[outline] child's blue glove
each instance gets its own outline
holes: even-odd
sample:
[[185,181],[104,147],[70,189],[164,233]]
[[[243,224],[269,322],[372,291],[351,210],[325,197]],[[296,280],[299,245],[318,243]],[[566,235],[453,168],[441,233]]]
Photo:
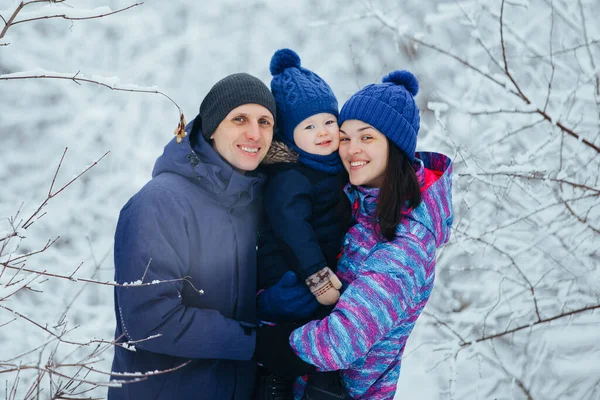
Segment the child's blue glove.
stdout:
[[295,321],[305,319],[309,317],[316,312],[320,305],[313,294],[309,290],[307,285],[298,281],[296,274],[292,271],[288,271],[283,276],[276,284],[259,293],[257,299],[257,316],[261,321],[278,322]]

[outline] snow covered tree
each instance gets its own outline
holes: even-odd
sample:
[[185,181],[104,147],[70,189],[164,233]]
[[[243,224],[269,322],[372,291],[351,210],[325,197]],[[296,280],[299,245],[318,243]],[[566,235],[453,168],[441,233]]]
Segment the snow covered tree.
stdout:
[[400,48],[413,48],[420,67],[432,82],[433,92],[427,106],[435,115],[428,122],[424,147],[441,143],[454,154],[456,177],[454,191],[455,221],[452,241],[440,254],[436,287],[421,333],[431,341],[419,354],[436,351],[429,364],[438,374],[445,398],[591,399],[600,397],[600,370],[596,361],[600,353],[593,333],[600,324],[597,311],[600,307],[600,181],[600,32],[591,17],[600,13],[598,2],[549,0],[501,1],[456,1],[439,4],[436,11],[425,16],[423,31],[409,31],[401,18],[370,2],[365,4],[375,18],[395,37]]
[[[20,1],[0,3],[2,33],[0,52],[0,78],[60,70],[62,79],[0,80],[0,180],[4,189],[0,201],[0,215],[4,220],[3,233],[12,234],[17,209],[25,220],[44,202],[65,147],[69,147],[53,190],[57,190],[109,150],[110,154],[42,208],[45,215],[19,236],[3,241],[3,262],[44,248],[49,240],[61,239],[26,263],[26,268],[69,276],[105,281],[112,280],[112,240],[119,209],[149,178],[154,161],[172,135],[180,111],[163,96],[119,93],[97,85],[69,82],[70,77],[96,79],[109,85],[132,81],[147,88],[175,94],[189,120],[195,115],[202,98],[215,81],[230,73],[245,71],[269,82],[268,62],[276,49],[289,46],[301,55],[303,63],[330,82],[341,104],[355,91],[395,69],[410,69],[419,78],[421,89],[416,99],[423,113],[418,149],[445,152],[455,160],[454,202],[455,220],[452,241],[439,253],[435,292],[407,345],[397,398],[462,399],[514,398],[533,399],[595,399],[600,393],[596,332],[600,321],[595,310],[600,303],[600,186],[598,182],[600,135],[600,32],[593,18],[600,13],[600,3],[594,0],[439,0],[428,2],[420,0],[251,1],[227,0],[216,2],[152,2],[122,12],[80,22],[51,18],[5,27]],[[24,280],[5,289],[14,272],[4,270],[0,282],[0,304],[12,309],[17,303],[20,311],[49,329],[79,326],[65,338],[81,344],[100,337],[99,350],[113,339],[112,287],[19,273]],[[3,345],[1,368],[22,353],[31,364],[44,365],[48,359],[61,361],[68,355],[67,346],[45,346],[42,359],[35,356],[52,335],[4,309],[0,310],[0,341]],[[77,18],[108,13],[134,5],[123,0],[106,0],[100,10],[92,0],[79,0],[75,9],[66,2],[32,2],[18,13],[19,19],[61,14]],[[21,398],[39,375],[21,370],[15,391],[16,372],[3,374],[10,398]],[[111,350],[107,348],[94,365],[98,371],[110,371]],[[109,376],[92,372],[84,379],[106,383]],[[39,397],[58,393],[53,382]],[[102,388],[79,396],[102,397]],[[85,345],[80,360],[96,349]]]
[[[0,373],[6,385],[5,392],[8,399],[25,398],[77,398],[108,384],[111,370],[96,366],[115,345],[113,340],[98,339],[92,332],[82,332],[77,329],[77,317],[70,318],[82,294],[95,296],[94,286],[112,287],[118,283],[94,279],[109,252],[98,261],[92,253],[93,262],[90,268],[82,268],[83,264],[71,265],[66,260],[49,262],[44,256],[48,252],[66,253],[69,246],[69,235],[66,242],[59,235],[40,243],[41,236],[66,227],[56,225],[57,219],[46,215],[62,208],[65,218],[79,218],[78,209],[60,201],[62,193],[86,181],[88,171],[108,155],[108,151],[68,180],[63,177],[67,147],[62,153],[44,152],[44,128],[38,128],[39,142],[30,149],[31,155],[44,162],[49,173],[55,168],[46,185],[42,183],[49,175],[32,176],[34,171],[26,171],[24,181],[6,186],[2,211],[10,214],[2,221],[0,241],[0,336],[4,347],[0,361]],[[20,1],[9,11],[0,13],[4,25],[0,33],[0,41],[23,24],[58,18],[74,22],[108,17],[141,5],[137,3],[114,11],[107,7],[92,9],[74,8],[58,4],[65,0]],[[0,64],[8,73],[0,75],[1,93],[9,93],[11,83],[20,84],[24,81],[37,81],[28,87],[45,90],[39,81],[69,81],[96,85],[116,91],[162,94],[178,107],[172,99],[155,89],[119,84],[115,78],[87,77],[79,73],[58,73],[39,68],[33,70],[12,72],[10,62]],[[24,162],[26,168],[30,160],[24,159],[18,150],[29,145],[24,139],[28,136],[19,130],[29,121],[20,114],[3,112],[3,147],[14,146],[11,150],[6,147],[2,175],[18,176],[20,164]],[[9,97],[0,99],[2,103],[18,103],[20,91],[13,91]],[[7,41],[2,43],[1,52],[10,47],[25,47],[31,44],[25,41],[12,44]],[[56,98],[52,98],[47,107],[49,118],[56,118],[55,108]],[[8,131],[22,135],[16,140],[9,140]],[[142,374],[132,374],[134,380],[146,379]],[[69,284],[68,294],[59,290]],[[109,384],[119,384],[118,379]],[[86,241],[92,247],[89,236]],[[145,286],[143,281],[136,286]],[[18,347],[9,344],[20,343]]]

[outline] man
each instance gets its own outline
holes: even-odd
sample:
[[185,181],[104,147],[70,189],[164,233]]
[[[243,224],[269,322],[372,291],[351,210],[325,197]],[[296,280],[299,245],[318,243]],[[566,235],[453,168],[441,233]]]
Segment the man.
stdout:
[[[255,363],[251,360],[255,347],[256,243],[264,176],[254,172],[268,150],[272,140],[276,112],[274,99],[267,87],[255,77],[241,73],[228,76],[214,85],[201,104],[199,115],[186,128],[187,134],[179,144],[174,137],[156,162],[151,179],[121,210],[115,236],[115,280],[120,283],[141,281],[145,284],[161,281],[147,286],[120,286],[115,289],[116,338],[126,346],[116,346],[112,370],[118,373],[174,370],[167,373],[152,374],[143,382],[129,383],[109,390],[108,399],[249,399],[254,385]],[[117,375],[112,379],[124,379]]]

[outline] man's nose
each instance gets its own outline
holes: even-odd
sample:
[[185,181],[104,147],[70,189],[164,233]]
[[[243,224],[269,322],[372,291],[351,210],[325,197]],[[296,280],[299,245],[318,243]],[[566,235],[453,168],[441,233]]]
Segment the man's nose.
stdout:
[[246,137],[251,140],[255,140],[253,141],[259,140],[261,133],[260,128],[257,121],[252,121],[248,126],[248,128],[246,132]]

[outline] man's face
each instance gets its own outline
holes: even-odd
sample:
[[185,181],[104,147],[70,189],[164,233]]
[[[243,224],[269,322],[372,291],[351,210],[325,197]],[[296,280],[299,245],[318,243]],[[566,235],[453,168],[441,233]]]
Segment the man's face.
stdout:
[[244,104],[234,109],[224,118],[210,138],[213,139],[213,147],[219,154],[237,170],[241,172],[251,171],[256,169],[265,156],[272,142],[274,126],[274,118],[270,111],[263,106],[256,104]]

